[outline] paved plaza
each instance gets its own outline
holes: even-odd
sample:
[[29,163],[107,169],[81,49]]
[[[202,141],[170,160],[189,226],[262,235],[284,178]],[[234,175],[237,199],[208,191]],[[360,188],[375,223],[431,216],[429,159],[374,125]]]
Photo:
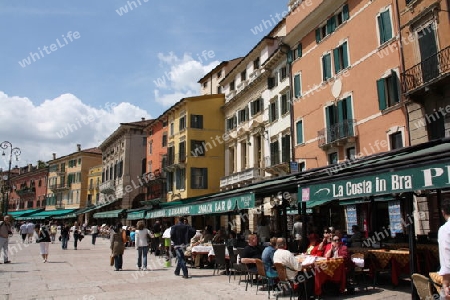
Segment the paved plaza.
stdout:
[[[39,244],[22,244],[19,240],[19,235],[15,234],[10,240],[10,264],[0,264],[0,299],[71,299],[84,300],[115,299],[183,299],[203,300],[210,299],[267,299],[267,292],[259,290],[256,296],[254,286],[245,291],[245,283],[238,284],[238,278],[228,283],[228,277],[223,275],[212,275],[213,269],[189,269],[191,278],[187,279],[174,275],[174,267],[165,268],[163,260],[150,254],[148,266],[152,271],[136,271],[136,252],[133,247],[125,249],[123,270],[116,272],[109,264],[109,240],[99,238],[95,246],[91,245],[91,237],[87,236],[78,245],[78,250],[74,250],[73,241],[69,242],[68,250],[62,250],[60,241],[50,245],[49,258],[47,263],[43,262],[39,252]],[[366,291],[357,291],[355,295],[335,297],[324,295],[322,299],[412,299],[407,285],[403,285],[394,290],[385,290],[384,286]],[[276,298],[271,295],[271,300]],[[281,299],[289,299],[288,296]]]

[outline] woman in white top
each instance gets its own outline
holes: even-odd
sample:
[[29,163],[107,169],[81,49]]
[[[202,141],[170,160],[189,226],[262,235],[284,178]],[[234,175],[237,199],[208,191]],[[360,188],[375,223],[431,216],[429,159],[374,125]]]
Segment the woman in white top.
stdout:
[[144,222],[142,220],[137,222],[137,229],[135,232],[135,248],[138,252],[137,267],[140,270],[147,270],[147,256],[149,248],[148,243],[149,239],[147,238],[150,236],[150,232],[145,226]]

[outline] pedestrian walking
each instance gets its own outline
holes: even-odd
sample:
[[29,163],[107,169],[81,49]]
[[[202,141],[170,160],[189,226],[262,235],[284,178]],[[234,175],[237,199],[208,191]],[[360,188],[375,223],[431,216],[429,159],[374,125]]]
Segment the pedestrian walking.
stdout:
[[124,244],[122,236],[122,223],[119,222],[114,229],[114,232],[112,232],[111,239],[111,243],[110,247],[112,251],[111,255],[114,257],[114,263],[115,271],[117,271],[122,270],[123,262]]
[[50,235],[51,243],[54,244],[56,235],[57,233],[57,227],[56,223],[50,223]]
[[27,225],[27,229],[28,243],[32,243],[32,240],[35,233],[35,224],[31,223],[33,222],[28,222]]
[[98,236],[99,231],[98,227],[96,223],[92,223],[94,224],[91,226],[92,245],[96,246],[95,245],[97,236]]
[[150,232],[145,226],[144,222],[142,220],[137,222],[137,229],[135,232],[135,248],[137,251],[137,263],[136,267],[140,270],[147,270],[147,256],[149,249],[148,241],[149,241],[150,236]]
[[74,243],[74,250],[77,250],[78,241],[81,234],[80,227],[78,224],[78,222],[74,222],[74,224],[71,228],[70,231],[72,232]]
[[443,279],[442,281],[441,298],[442,299],[450,300],[450,251],[449,253],[450,245],[450,199],[444,199],[441,204],[441,211],[444,218],[445,222],[439,229],[438,234],[439,254],[440,266],[439,275],[441,275]]
[[70,230],[70,226],[69,228],[68,224],[64,224],[61,229],[61,236],[62,248],[63,250],[67,250],[68,240],[69,242]]
[[39,225],[35,227],[37,228],[35,229],[39,230],[37,242],[40,244],[40,253],[42,257],[44,263],[46,263],[48,258],[49,247],[50,241],[51,243],[51,238],[50,236],[51,234],[47,226],[43,226],[39,227]]
[[188,278],[188,268],[187,270],[184,254],[187,245],[189,245],[191,238],[196,234],[196,230],[187,223],[187,218],[181,217],[178,224],[174,225],[171,229],[170,235],[173,242],[177,258],[177,265],[174,274],[179,277],[180,273],[180,268],[183,272],[183,278],[187,279]]
[[9,236],[12,236],[11,225],[11,217],[8,215],[6,215],[3,221],[0,221],[0,247],[3,251],[3,259],[5,264],[12,262],[8,260],[8,250]]
[[27,225],[26,222],[22,222],[22,223],[19,229],[19,233],[21,234],[22,240],[23,243],[28,242],[27,237],[27,233],[28,233],[27,229]]

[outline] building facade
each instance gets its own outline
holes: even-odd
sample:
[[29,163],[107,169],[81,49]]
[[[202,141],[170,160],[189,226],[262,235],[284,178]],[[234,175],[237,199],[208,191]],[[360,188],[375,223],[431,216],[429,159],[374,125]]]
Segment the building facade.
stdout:
[[218,83],[225,77],[227,73],[235,67],[243,58],[238,58],[228,61],[223,61],[198,81],[200,85],[200,95],[217,94],[223,94],[222,86]]
[[11,182],[12,190],[9,196],[9,211],[15,211],[32,209],[45,208],[45,203],[47,188],[48,167],[43,164],[36,166],[30,164],[25,167],[18,168],[18,174],[11,178]]

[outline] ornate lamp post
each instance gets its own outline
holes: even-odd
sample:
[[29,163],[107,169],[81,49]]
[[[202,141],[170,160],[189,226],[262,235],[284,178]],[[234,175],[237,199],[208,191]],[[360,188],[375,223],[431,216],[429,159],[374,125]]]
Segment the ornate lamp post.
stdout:
[[9,201],[9,194],[11,189],[10,185],[11,169],[12,157],[13,153],[16,157],[17,161],[19,156],[20,156],[21,152],[20,148],[16,147],[13,148],[12,144],[8,141],[5,141],[0,144],[0,148],[4,149],[3,150],[2,156],[6,156],[5,149],[11,148],[10,149],[9,157],[8,174],[6,180],[6,198],[4,198],[3,209],[3,215],[6,215],[8,211]]

